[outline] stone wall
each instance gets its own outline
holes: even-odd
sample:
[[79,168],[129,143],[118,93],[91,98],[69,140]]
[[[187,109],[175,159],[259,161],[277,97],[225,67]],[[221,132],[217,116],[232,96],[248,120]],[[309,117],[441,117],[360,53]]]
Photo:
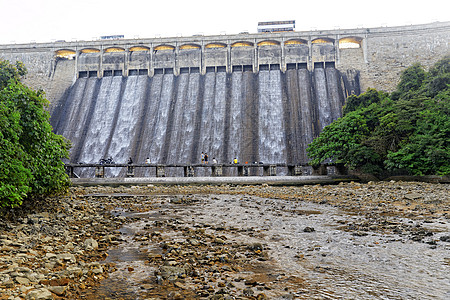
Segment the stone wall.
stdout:
[[346,69],[355,69],[361,71],[361,87],[363,91],[370,87],[387,91],[392,91],[398,83],[401,72],[406,68],[418,62],[427,68],[431,66],[444,56],[450,54],[450,22],[446,23],[437,23],[429,24],[429,27],[412,26],[404,28],[368,29],[366,36],[362,42],[362,47],[358,49],[340,49],[340,59],[339,68]]
[[[183,72],[201,72],[223,70],[229,72],[244,70],[258,72],[260,68],[279,69],[284,72],[289,68],[307,68],[324,67],[332,64],[351,80],[360,80],[361,92],[370,87],[391,92],[398,82],[399,74],[406,68],[416,62],[428,67],[449,53],[450,22],[394,27],[344,29],[323,31],[314,31],[183,37],[171,38],[106,40],[28,44],[0,45],[0,57],[14,62],[18,60],[24,62],[29,72],[25,79],[25,83],[36,89],[43,89],[51,102],[58,100],[73,83],[78,76],[97,77],[119,75],[147,74],[151,76],[158,72],[172,72],[177,75]],[[358,48],[345,48],[339,43],[351,39]]]

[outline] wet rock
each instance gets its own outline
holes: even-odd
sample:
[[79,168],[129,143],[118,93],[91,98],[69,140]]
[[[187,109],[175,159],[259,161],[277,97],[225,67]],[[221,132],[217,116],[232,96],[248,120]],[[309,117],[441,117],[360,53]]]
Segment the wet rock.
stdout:
[[258,282],[254,279],[248,279],[245,281],[245,285],[248,286],[254,286],[258,285]]
[[186,274],[186,272],[185,268],[181,267],[173,266],[161,266],[160,270],[162,278],[171,281],[173,281],[180,277],[181,277]]
[[303,230],[303,232],[307,232],[308,233],[313,232],[316,230],[312,227],[305,227]]
[[248,244],[247,248],[252,251],[259,251],[257,250],[262,251],[263,249],[263,245],[260,243],[253,243],[249,245]]
[[450,242],[450,236],[442,236],[438,239],[440,239],[440,241],[446,242]]
[[214,243],[219,244],[224,244],[226,243],[224,239],[222,238],[217,237],[217,238],[214,239]]
[[243,296],[250,297],[252,297],[254,294],[254,292],[252,288],[247,287],[247,289],[246,287],[243,291]]
[[407,199],[412,200],[414,200],[422,197],[422,195],[418,193],[412,192],[408,193],[403,196]]

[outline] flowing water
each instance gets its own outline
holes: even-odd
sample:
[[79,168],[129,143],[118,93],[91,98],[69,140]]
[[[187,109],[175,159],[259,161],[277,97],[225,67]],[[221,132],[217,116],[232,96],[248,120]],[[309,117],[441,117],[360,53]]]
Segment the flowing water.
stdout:
[[[288,163],[307,163],[306,147],[322,129],[340,116],[344,99],[340,73],[334,68],[328,67],[310,71],[303,69],[282,71],[278,70],[262,70],[256,74],[252,72],[208,72],[204,75],[197,73],[183,73],[177,76],[170,74],[157,74],[151,77],[141,75],[128,77],[116,76],[98,78],[79,78],[60,102],[60,109],[55,110],[52,121],[56,131],[72,141],[71,162],[95,163],[104,158],[112,157],[116,163],[126,163],[130,156],[137,163],[143,163],[147,157],[154,163],[168,164],[173,163],[199,163],[201,151],[208,153],[210,159],[215,158],[220,163],[227,163],[236,158],[241,162]],[[107,176],[118,176],[120,171],[108,171]],[[84,171],[84,176],[94,176]]]
[[[118,208],[116,213],[136,220],[121,229],[124,242],[118,248],[111,250],[107,261],[116,263],[118,270],[105,281],[97,292],[102,296],[126,299],[143,299],[157,287],[156,268],[148,263],[147,253],[161,253],[161,244],[189,240],[188,234],[202,229],[205,236],[219,236],[226,240],[231,252],[239,250],[238,245],[260,243],[268,253],[268,258],[262,261],[254,260],[254,268],[242,266],[236,274],[227,273],[224,280],[235,282],[233,286],[226,286],[230,295],[240,295],[246,287],[232,278],[254,276],[264,283],[264,292],[269,299],[447,299],[450,295],[450,284],[448,276],[448,256],[449,246],[441,243],[434,246],[426,243],[416,242],[403,235],[382,231],[374,225],[363,234],[345,230],[343,224],[352,224],[372,221],[366,217],[343,211],[327,205],[244,196],[214,195],[206,196],[194,195],[189,198],[195,200],[194,204],[173,203],[170,196],[156,197],[157,201],[152,203],[153,210],[143,213],[126,212]],[[437,219],[424,225],[435,232],[436,237],[450,232],[450,224],[445,219]],[[418,225],[418,221],[405,218],[393,218],[390,220],[405,227]],[[183,288],[202,290],[202,285],[185,278]],[[151,239],[144,243],[135,237],[147,236]],[[220,281],[207,278],[212,286]],[[163,229],[157,227],[164,222],[168,225]],[[163,241],[154,237],[163,236]],[[131,266],[134,272],[128,271]]]

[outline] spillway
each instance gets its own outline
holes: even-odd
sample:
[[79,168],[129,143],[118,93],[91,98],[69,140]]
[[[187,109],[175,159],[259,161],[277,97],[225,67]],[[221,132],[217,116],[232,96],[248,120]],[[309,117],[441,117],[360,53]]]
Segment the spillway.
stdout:
[[[241,162],[254,162],[303,164],[307,163],[306,147],[323,128],[341,116],[344,94],[340,72],[333,67],[310,70],[304,69],[290,69],[283,72],[278,69],[260,70],[257,74],[251,71],[223,72],[168,74],[121,76],[108,76],[101,78],[78,78],[60,102],[61,109],[54,112],[51,120],[56,132],[70,139],[72,144],[70,163],[95,163],[103,158],[112,157],[116,163],[126,163],[130,156],[135,163],[142,163],[148,158],[154,163],[166,164],[177,163],[199,163],[201,151],[207,153],[211,161],[214,157],[219,163],[227,163],[236,158]],[[109,170],[109,176],[125,175],[118,170]],[[82,174],[89,177],[94,174]]]

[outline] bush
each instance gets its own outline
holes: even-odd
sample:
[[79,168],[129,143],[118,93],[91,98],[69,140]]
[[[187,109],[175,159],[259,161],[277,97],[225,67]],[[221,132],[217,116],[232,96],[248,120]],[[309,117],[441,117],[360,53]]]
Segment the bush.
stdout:
[[64,166],[61,158],[68,157],[69,143],[63,137],[53,133],[49,120],[49,113],[44,109],[48,103],[42,92],[36,92],[19,82],[20,75],[26,74],[21,64],[12,65],[5,61],[0,61],[0,110],[0,207],[12,207],[20,205],[24,199],[38,195],[45,195],[65,190],[69,182],[68,177],[65,173]]
[[312,164],[316,165],[330,160],[339,163],[343,163],[352,169],[357,169],[377,175],[404,170],[414,175],[446,175],[450,174],[450,57],[446,57],[434,65],[429,72],[425,72],[421,66],[416,64],[404,71],[396,91],[390,95],[371,89],[361,95],[349,97],[344,108],[344,116],[326,127],[320,135],[309,146],[307,150]]

